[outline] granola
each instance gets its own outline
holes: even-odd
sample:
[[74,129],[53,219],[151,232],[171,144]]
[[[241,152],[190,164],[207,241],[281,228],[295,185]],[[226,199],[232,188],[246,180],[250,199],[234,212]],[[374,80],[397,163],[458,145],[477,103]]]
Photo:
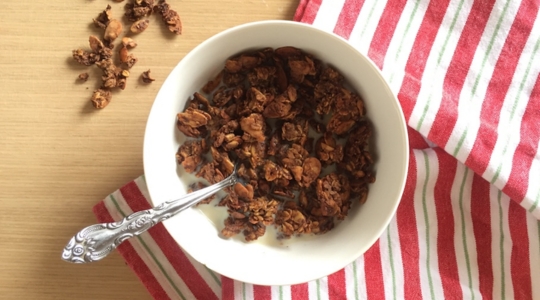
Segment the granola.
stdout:
[[150,69],[146,71],[145,71],[141,74],[141,78],[142,82],[146,83],[150,83],[156,80],[150,75],[151,71]]
[[130,30],[133,33],[140,33],[147,29],[149,25],[150,21],[147,19],[143,20],[139,20],[135,22],[131,25]]
[[[180,146],[177,155],[178,162],[187,173],[192,173],[212,184],[220,181],[233,172],[233,161],[238,163],[238,176],[245,182],[227,189],[227,196],[220,200],[218,205],[227,207],[229,215],[220,234],[228,238],[242,233],[246,241],[253,241],[265,234],[267,226],[275,225],[282,239],[302,234],[322,234],[332,230],[339,220],[345,219],[352,205],[366,201],[370,183],[374,183],[373,162],[369,147],[371,128],[361,97],[345,86],[345,79],[336,69],[325,65],[315,57],[294,47],[283,47],[276,49],[267,48],[240,54],[227,60],[222,70],[203,87],[201,92],[194,93],[185,110],[177,114],[177,129],[192,139]],[[163,15],[168,9],[168,5],[162,0],[156,10]],[[204,156],[208,151],[212,155]]]
[[[120,20],[113,18],[111,5],[107,5],[105,9],[92,19],[92,23],[103,31],[102,38],[91,34],[89,41],[90,50],[76,49],[72,51],[72,58],[81,65],[88,66],[95,65],[102,70],[102,83],[99,89],[94,92],[90,100],[95,108],[104,108],[110,103],[112,96],[111,90],[118,88],[122,90],[126,88],[127,80],[130,74],[129,70],[138,62],[138,58],[128,51],[138,45],[132,38],[126,36],[122,37],[118,53],[119,65],[115,65],[113,57],[114,41],[120,38],[123,33],[124,26]],[[158,2],[154,0],[128,0],[124,6],[125,18],[132,23],[127,26],[129,31],[136,34],[144,31],[148,28],[150,20],[144,19],[155,11],[157,16],[161,17],[170,31],[176,34],[181,34],[182,24],[178,13],[170,8],[169,4],[162,0]],[[150,76],[150,70],[141,74],[141,82],[150,83],[156,80]],[[208,89],[215,89],[221,82],[221,77],[216,77],[214,85],[209,85]],[[85,82],[89,77],[84,73],[78,76],[78,81]],[[113,0],[118,3],[124,0]]]
[[171,9],[169,4],[164,0],[160,0],[159,4],[157,4],[154,8],[161,16],[163,21],[167,26],[170,32],[179,35],[182,33],[182,24],[179,16],[176,11]]

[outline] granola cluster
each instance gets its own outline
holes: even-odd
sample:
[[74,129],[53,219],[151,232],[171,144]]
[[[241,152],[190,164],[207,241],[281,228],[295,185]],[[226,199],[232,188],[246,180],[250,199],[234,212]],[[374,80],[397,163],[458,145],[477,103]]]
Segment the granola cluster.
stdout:
[[[311,55],[293,47],[284,47],[276,49],[267,48],[252,52],[243,53],[227,60],[223,70],[190,99],[185,110],[177,114],[177,129],[192,139],[180,146],[176,159],[185,170],[213,184],[222,180],[232,173],[236,162],[238,175],[244,183],[227,189],[227,196],[220,200],[218,205],[227,207],[229,214],[221,234],[226,238],[242,233],[247,241],[252,241],[265,234],[266,226],[275,225],[281,238],[310,233],[321,234],[333,229],[336,221],[345,219],[353,202],[365,203],[368,192],[368,184],[376,181],[372,170],[373,162],[368,145],[371,134],[371,126],[365,115],[364,103],[360,96],[346,87],[344,77],[336,70]],[[203,187],[199,182],[191,190]]]
[[[138,58],[128,51],[138,45],[131,37],[123,37],[118,47],[118,63],[113,59],[115,46],[114,42],[123,34],[123,24],[117,19],[113,18],[111,5],[107,5],[106,9],[100,13],[92,21],[97,28],[103,29],[103,38],[93,35],[89,36],[89,44],[90,50],[78,49],[72,51],[72,55],[75,61],[85,66],[96,65],[102,72],[102,86],[93,92],[91,102],[95,108],[101,109],[107,106],[112,98],[111,90],[118,88],[122,90],[126,88],[127,79],[130,74],[129,70],[138,62]],[[178,13],[170,8],[169,4],[164,0],[130,0],[125,5],[125,17],[132,23],[129,28],[130,33],[139,34],[146,30],[151,22],[147,19],[143,19],[154,12],[161,17],[169,30],[175,34],[181,34],[182,25]],[[143,83],[150,83],[155,80],[150,75],[150,70],[143,72],[140,78]],[[84,73],[79,76],[79,80],[84,81],[88,80],[88,74]]]

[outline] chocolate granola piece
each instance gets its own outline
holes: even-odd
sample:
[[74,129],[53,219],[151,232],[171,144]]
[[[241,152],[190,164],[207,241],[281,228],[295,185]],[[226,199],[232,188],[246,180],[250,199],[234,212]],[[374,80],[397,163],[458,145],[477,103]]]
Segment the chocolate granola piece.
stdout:
[[175,34],[180,35],[182,32],[182,24],[179,16],[176,11],[171,9],[169,4],[164,0],[160,0],[159,4],[154,9],[161,15],[164,22],[168,27],[169,31]]

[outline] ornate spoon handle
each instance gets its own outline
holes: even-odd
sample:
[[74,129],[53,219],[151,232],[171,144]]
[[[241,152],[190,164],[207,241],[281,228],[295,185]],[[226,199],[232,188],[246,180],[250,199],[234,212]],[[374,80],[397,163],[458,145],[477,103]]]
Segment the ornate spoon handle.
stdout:
[[196,204],[206,198],[213,195],[222,189],[233,185],[238,181],[235,172],[234,173],[222,181],[198,191],[194,192],[175,200],[165,202],[157,206],[152,209],[136,212],[117,222],[97,224],[86,227],[76,234],[68,243],[65,247],[62,254],[62,259],[68,262],[77,263],[87,263],[97,261],[102,259],[118,247],[119,244],[132,237],[139,235],[159,223]]

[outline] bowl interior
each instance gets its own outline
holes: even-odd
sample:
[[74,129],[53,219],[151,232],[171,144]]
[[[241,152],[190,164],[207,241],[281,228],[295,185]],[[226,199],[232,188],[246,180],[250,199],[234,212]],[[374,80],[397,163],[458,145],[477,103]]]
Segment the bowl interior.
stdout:
[[224,239],[219,237],[223,221],[213,222],[198,208],[190,208],[174,218],[167,220],[164,224],[173,237],[191,256],[211,269],[228,277],[250,283],[266,285],[286,285],[304,282],[325,276],[342,268],[364,253],[377,239],[389,223],[399,203],[405,182],[408,162],[408,142],[404,118],[396,98],[387,85],[375,65],[341,38],[300,23],[284,21],[264,21],[242,25],[223,32],[202,43],[192,51],[175,67],[162,86],[155,100],[147,124],[144,143],[144,169],[149,192],[154,206],[186,194],[186,186],[177,170],[175,155],[182,138],[175,128],[176,114],[182,110],[190,96],[221,70],[226,59],[233,55],[247,50],[268,47],[294,46],[312,54],[323,61],[335,67],[347,78],[348,83],[364,98],[367,114],[373,125],[372,145],[376,160],[376,182],[371,185],[367,202],[363,205],[354,205],[347,218],[333,230],[323,235],[289,240],[281,243],[268,234],[260,241],[247,244],[238,239]]

